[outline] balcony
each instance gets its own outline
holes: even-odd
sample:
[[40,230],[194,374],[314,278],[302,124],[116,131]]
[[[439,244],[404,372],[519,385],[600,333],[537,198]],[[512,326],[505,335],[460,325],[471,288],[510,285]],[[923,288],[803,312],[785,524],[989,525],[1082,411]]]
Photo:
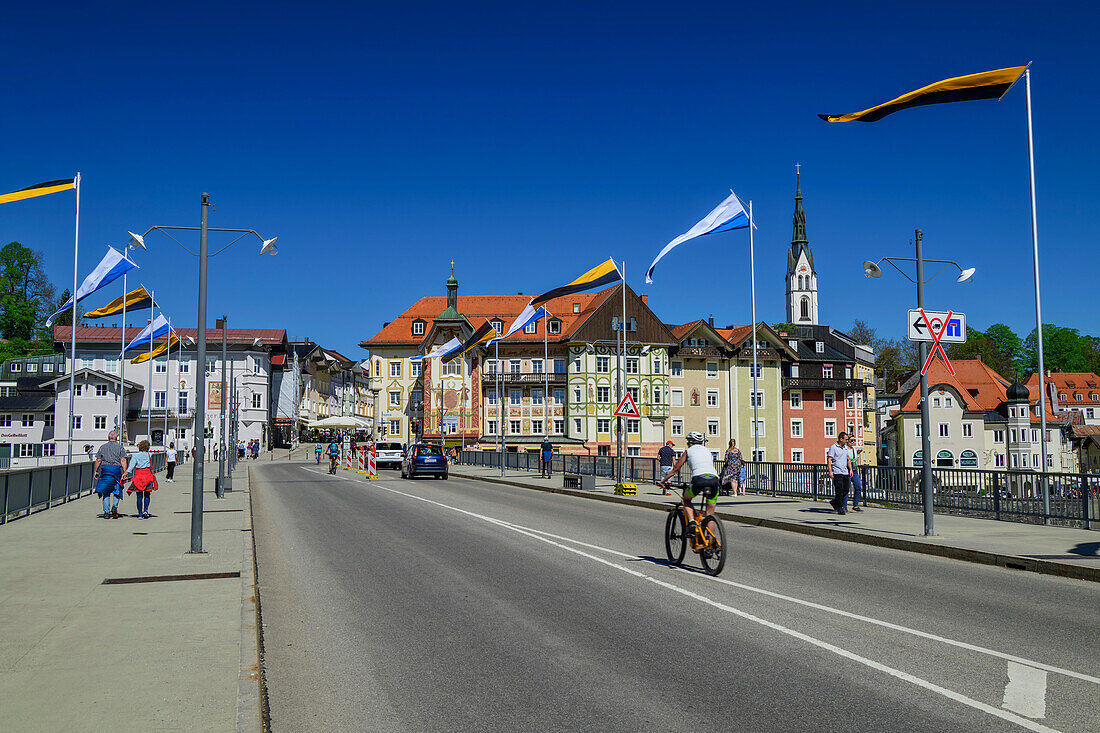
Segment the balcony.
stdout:
[[536,373],[506,373],[501,374],[493,373],[482,373],[481,380],[483,384],[495,384],[499,377],[504,385],[541,385],[547,382],[551,384],[562,384],[566,383],[568,375],[564,372]]
[[794,389],[813,390],[835,390],[839,391],[850,390],[861,390],[865,387],[863,381],[858,379],[819,378],[811,377],[783,377],[783,391]]
[[722,358],[725,356],[719,348],[711,346],[702,347],[698,346],[681,346],[676,353],[677,356],[683,358],[693,357],[698,358]]

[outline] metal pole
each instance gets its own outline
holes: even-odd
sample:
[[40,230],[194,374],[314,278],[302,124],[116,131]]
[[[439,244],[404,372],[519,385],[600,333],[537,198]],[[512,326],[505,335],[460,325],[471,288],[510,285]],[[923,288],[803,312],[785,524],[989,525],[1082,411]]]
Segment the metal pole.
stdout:
[[225,485],[225,464],[227,447],[229,442],[227,437],[226,402],[228,398],[226,373],[227,365],[227,340],[226,333],[228,322],[228,317],[224,315],[215,323],[221,332],[222,338],[221,365],[221,386],[220,425],[218,441],[222,444],[219,452],[218,489],[218,498],[222,498]]
[[[230,388],[229,435],[229,446],[226,450],[230,451],[228,457],[229,462],[228,469],[225,474],[223,492],[232,492],[232,473],[237,462],[237,420],[234,411],[236,404],[236,385],[234,373],[234,361],[229,361]],[[223,350],[225,343],[225,329],[223,329]],[[223,391],[223,408],[225,404]],[[223,411],[223,420],[225,414]],[[223,454],[227,451],[223,450]]]
[[498,440],[500,455],[500,475],[505,476],[505,450],[504,427],[505,417],[504,410],[502,369],[499,354],[499,339],[494,345],[497,376],[498,421]]
[[[920,378],[921,402],[922,463],[921,479],[924,522],[924,536],[934,536],[932,461],[930,442],[930,423],[928,397],[928,382],[927,375],[922,373]],[[924,284],[923,267],[922,230],[916,229],[915,233],[917,304],[920,309],[924,309]],[[919,351],[922,366],[926,361],[928,346],[926,342],[919,342]]]
[[[197,322],[197,356],[196,385],[197,399],[202,401],[205,407],[206,393],[205,367],[206,363],[206,313],[209,194],[204,192],[201,196],[201,214]],[[190,553],[202,553],[204,463],[205,465],[205,440],[200,441],[195,439],[196,459],[193,469],[191,520],[191,544]]]
[[1045,406],[1046,388],[1043,337],[1043,328],[1041,314],[1037,220],[1032,124],[1032,113],[1030,79],[1030,68],[1024,70],[1027,117],[1027,124],[1031,217],[1032,227],[1034,284],[1039,385],[1039,407],[1041,423],[1042,479],[1042,491],[1044,522],[1049,523],[1050,506],[1049,483],[1047,477],[1048,466],[1047,425]]
[[753,326],[753,395],[752,399],[753,411],[753,433],[754,443],[753,460],[757,461],[759,457],[758,383],[757,338],[757,324],[755,292],[754,241],[753,205],[751,199],[749,203],[750,272],[751,309]]
[[[622,282],[621,286],[622,304],[622,319],[620,323],[619,330],[621,337],[619,344],[618,363],[618,386],[617,403],[621,401],[625,392],[625,363],[624,356],[626,340],[626,299],[625,294],[626,290],[625,259],[622,263]],[[623,478],[623,458],[625,451],[625,440],[624,431],[625,419],[616,417],[618,462],[617,481],[621,482]]]
[[168,417],[170,390],[171,336],[172,338],[171,317],[168,321],[169,329],[167,339],[166,363],[165,376],[165,388],[164,429],[162,439],[162,446],[167,449],[168,445]]
[[81,175],[78,171],[75,177],[75,218],[74,241],[74,257],[71,328],[71,348],[70,352],[71,360],[69,392],[69,406],[68,449],[67,464],[72,465],[72,449],[74,426],[74,409],[76,358],[76,351],[77,303],[78,302],[77,291],[79,235],[80,185]]
[[[124,352],[120,354],[119,365],[120,370],[119,385],[119,409],[118,432],[119,440],[121,444],[125,445],[124,414],[124,403],[125,399],[124,380],[124,375],[126,359]],[[125,350],[126,340],[126,317],[127,275],[125,272],[123,278],[122,330],[122,349]]]
[[[182,355],[182,341],[180,339],[177,350],[177,377],[176,381],[177,385],[177,402],[175,426],[175,431],[174,435],[175,439],[179,439],[179,430],[180,412],[179,408],[180,386],[180,363]],[[181,443],[181,448],[183,447]]]
[[[149,398],[149,402],[147,412],[147,438],[152,444],[151,421],[151,417],[153,409],[153,360],[152,356],[153,348],[152,327],[154,320],[154,315],[155,297],[151,306],[150,317],[149,352],[149,378],[147,392]],[[152,290],[150,295],[154,295]]]
[[544,361],[543,365],[544,371],[544,435],[549,436],[551,427],[549,382],[548,336],[548,328],[550,315],[544,304],[543,308],[544,314],[543,318],[544,334]]

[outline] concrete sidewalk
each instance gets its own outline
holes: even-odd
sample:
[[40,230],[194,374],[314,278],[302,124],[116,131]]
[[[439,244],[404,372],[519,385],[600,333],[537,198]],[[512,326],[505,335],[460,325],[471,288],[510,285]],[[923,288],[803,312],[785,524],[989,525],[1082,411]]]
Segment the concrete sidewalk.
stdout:
[[[247,469],[252,461],[242,461],[233,475],[233,491],[220,500],[212,493],[218,465],[207,462],[204,501],[203,555],[189,555],[192,465],[183,464],[170,484],[158,473],[159,489],[151,496],[151,519],[137,520],[134,495],[124,495],[116,521],[96,517],[103,511],[97,495],[78,499],[0,527],[0,699],[3,703],[2,727],[7,731],[147,730],[260,730],[261,721],[251,529]],[[206,574],[229,574],[210,579],[158,579],[151,582],[132,582],[136,578]]]
[[[923,515],[919,512],[873,506],[842,516],[835,513],[826,500],[816,501],[751,493],[744,496],[720,497],[717,510],[722,519],[818,536],[1080,579],[1100,582],[1100,532],[1095,531],[935,514],[935,537],[923,537]],[[451,476],[469,478],[519,487],[638,505],[664,510],[677,500],[677,496],[664,496],[660,488],[651,484],[639,484],[637,497],[614,496],[614,481],[597,478],[595,491],[564,490],[562,474],[556,474],[550,479],[539,478],[536,473],[511,468],[503,478],[499,468],[457,465],[450,469]]]

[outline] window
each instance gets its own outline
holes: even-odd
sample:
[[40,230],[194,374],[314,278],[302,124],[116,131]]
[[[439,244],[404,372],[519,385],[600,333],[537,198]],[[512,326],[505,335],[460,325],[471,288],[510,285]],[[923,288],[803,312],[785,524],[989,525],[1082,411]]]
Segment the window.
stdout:
[[826,391],[823,398],[824,402],[824,409],[829,410],[835,410],[835,392],[830,391]]
[[55,417],[53,413],[46,413],[43,417],[43,423],[44,427],[54,427],[55,423]]
[[678,388],[671,389],[671,406],[676,407],[683,407],[683,390]]
[[627,457],[641,457],[641,451],[640,447],[634,446],[627,446]]
[[1005,434],[1004,430],[996,429],[993,432],[993,439],[994,443],[1004,444],[1005,440]]
[[260,409],[262,406],[262,396],[259,394],[252,394],[252,407],[255,409]]
[[502,320],[497,319],[493,319],[490,323],[495,330],[496,330],[498,334],[504,334],[504,325]]
[[802,409],[802,392],[799,390],[792,390],[789,397],[791,409]]
[[582,360],[579,355],[574,358],[574,371],[579,372],[582,370]]
[[381,360],[375,362],[374,367],[374,376],[380,376],[381,372]]
[[421,360],[415,362],[411,362],[410,367],[410,374],[412,378],[417,378],[421,376],[423,367]]
[[401,361],[389,361],[389,376],[392,378],[396,378],[401,376]]
[[653,395],[652,399],[654,404],[664,404],[663,399],[663,388],[659,385],[653,385]]
[[389,393],[389,407],[395,407],[399,408],[402,403],[402,395],[401,391],[397,390],[390,390]]
[[802,419],[790,419],[790,438],[799,438],[803,437],[803,423]]
[[679,418],[673,418],[671,421],[671,434],[674,436],[682,436],[684,432],[683,420]]
[[178,394],[178,411],[182,413],[188,410],[188,391],[180,391]]
[[815,353],[824,353],[824,343],[818,340],[815,344]]
[[548,322],[548,330],[550,334],[560,334],[561,328],[561,320],[553,319]]
[[[542,405],[544,402],[544,398],[543,389],[531,389],[531,403],[534,405]],[[541,432],[541,430],[537,430],[534,432]]]
[[973,423],[967,422],[962,423],[962,437],[967,438],[973,438]]
[[566,374],[566,360],[563,358],[555,358],[553,362],[553,369],[555,374]]
[[599,403],[606,403],[610,402],[610,388],[607,386],[598,386],[596,389],[596,401]]
[[1031,434],[1031,443],[1040,443],[1039,436],[1039,429],[1032,429]]
[[596,373],[609,373],[609,357],[605,356],[596,356]]
[[833,376],[833,369],[832,365],[826,365],[822,367],[822,375],[824,379],[831,379]]
[[851,366],[847,365],[845,367],[845,379],[851,379],[852,377],[852,371]]
[[484,370],[486,374],[497,374],[497,361],[494,359],[487,359],[484,364]]
[[107,420],[106,416],[94,416],[93,420],[94,430],[105,430],[107,426]]
[[537,329],[538,321],[533,321],[526,325],[523,330],[525,334],[537,334]]
[[154,409],[164,409],[167,403],[166,400],[166,391],[154,391]]
[[791,463],[804,463],[804,454],[802,449],[792,449],[791,454]]
[[914,435],[917,439],[922,437],[922,423],[918,421],[914,423]]
[[639,359],[635,357],[628,357],[625,361],[625,370],[627,374],[639,374]]
[[164,358],[158,358],[154,360],[154,372],[158,374],[163,374],[167,372],[167,360]]
[[119,369],[119,362],[118,358],[113,357],[109,357],[105,359],[105,371],[108,373],[118,373]]
[[23,414],[21,423],[22,427],[33,427],[34,421],[34,414]]
[[485,395],[487,404],[496,406],[497,402],[497,394],[495,389],[487,389]]
[[553,404],[558,405],[563,405],[565,401],[565,390],[562,388],[555,388],[552,393],[553,400]]
[[941,407],[941,399],[938,397],[933,397],[932,402],[932,404],[933,408],[937,408]]
[[1016,429],[1012,429],[1011,432],[1011,442],[1015,443],[1018,442],[1018,434]]
[[706,379],[718,379],[718,363],[714,362],[708,361],[706,365]]
[[790,365],[790,377],[796,378],[799,377],[799,364],[794,363]]
[[535,374],[543,374],[543,359],[531,359],[531,372]]
[[462,373],[462,369],[465,361],[463,358],[459,358],[445,364],[443,364],[442,373],[445,376],[460,376]]
[[582,431],[582,418],[574,418],[574,433],[579,435]]
[[707,436],[719,436],[719,421],[716,419],[707,419]]
[[[82,416],[78,415],[74,415],[72,418],[72,426],[73,430],[77,430],[81,429],[82,425]],[[2,418],[5,416],[0,416],[0,425],[4,425]],[[6,416],[8,419],[8,425],[10,425],[10,416]]]
[[583,392],[581,387],[574,387],[574,395],[573,400],[576,405],[582,403],[582,396]]
[[753,435],[759,437],[765,437],[765,420],[761,419],[760,420],[752,421],[753,425]]
[[42,456],[56,456],[56,444],[52,443],[42,443]]
[[1094,408],[1086,408],[1085,413],[1086,418],[1089,419],[1093,419],[1095,415],[1095,413]]
[[855,393],[848,393],[845,400],[847,409],[855,409]]
[[837,438],[836,419],[826,419],[824,422],[824,436],[828,438]]
[[545,434],[543,430],[543,420],[539,419],[535,419],[531,421],[532,430],[532,434],[537,435],[541,435]]
[[717,389],[708,389],[706,395],[706,406],[709,408],[717,408],[719,405],[719,394]]
[[581,304],[578,302],[574,302],[572,305],[574,314],[579,314],[581,311]]
[[553,420],[553,430],[554,434],[560,435],[564,434],[565,427],[565,423],[564,419],[558,418]]
[[610,418],[597,418],[597,433],[610,433]]
[[95,384],[95,397],[102,397],[107,396],[108,390],[107,385],[103,384]]
[[682,362],[676,361],[672,361],[670,364],[670,377],[682,377]]
[[998,453],[994,455],[995,463],[995,467],[999,467],[1003,468],[1005,465],[1005,458],[1003,454]]
[[215,373],[217,368],[216,363],[214,359],[208,359],[206,369],[207,374],[211,374]]
[[12,362],[9,367],[11,372],[16,373],[22,371],[22,364],[18,362]]
[[[47,362],[42,365],[42,372],[47,373],[52,373],[54,370],[54,364]],[[51,447],[51,452],[47,455],[53,455],[52,450],[55,444],[43,444],[44,450],[47,445]],[[1091,399],[1095,399],[1095,395],[1093,395]],[[60,364],[59,366],[59,372],[60,370]]]
[[493,435],[497,434],[497,428],[498,424],[496,420],[487,420],[487,434]]
[[1021,465],[1023,467],[1028,467],[1028,454],[1024,453],[1020,455]]
[[652,374],[662,374],[662,360],[661,356],[654,356],[652,360]]
[[763,391],[755,391],[750,393],[750,407],[764,408],[765,406],[764,401],[765,399]]
[[752,460],[755,462],[762,462],[766,461],[766,448],[761,448],[757,449],[753,448],[753,456]]
[[401,434],[401,430],[402,422],[400,418],[389,420],[389,426],[388,431],[391,436],[397,436]]
[[1059,393],[1058,397],[1060,401],[1066,401],[1067,397],[1066,393]]
[[1021,443],[1028,443],[1028,430],[1025,428],[1020,429],[1019,439]]
[[418,320],[413,322],[412,327],[412,331],[413,335],[419,336],[424,334],[425,322]]
[[939,437],[944,438],[950,438],[950,423],[939,423],[938,430],[939,428]]
[[86,357],[81,357],[81,369],[94,369],[94,358],[85,356]]
[[177,370],[179,374],[190,374],[190,359],[179,359],[177,362]]
[[509,404],[515,406],[521,405],[522,401],[522,391],[519,389],[509,389]]
[[33,444],[17,444],[18,450],[18,457],[33,457]]
[[944,403],[945,407],[949,408],[953,407],[953,401],[952,396],[948,395],[944,397]]
[[628,418],[626,421],[626,432],[630,434],[640,434],[640,419],[632,418]]
[[521,368],[522,364],[521,360],[517,359],[513,359],[509,361],[509,372],[512,374],[517,374],[521,373]]

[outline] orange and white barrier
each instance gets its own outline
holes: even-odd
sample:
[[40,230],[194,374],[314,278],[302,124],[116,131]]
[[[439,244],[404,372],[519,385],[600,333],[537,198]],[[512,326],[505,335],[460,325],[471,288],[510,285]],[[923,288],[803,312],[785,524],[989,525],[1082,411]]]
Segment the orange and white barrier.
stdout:
[[343,466],[345,470],[352,470],[352,462],[351,451],[350,447],[344,451],[344,466]]
[[357,473],[365,473],[365,447],[358,447],[357,464]]
[[376,461],[377,455],[377,449],[372,441],[367,457],[368,462],[367,467],[367,478],[372,479],[377,479],[378,477]]

